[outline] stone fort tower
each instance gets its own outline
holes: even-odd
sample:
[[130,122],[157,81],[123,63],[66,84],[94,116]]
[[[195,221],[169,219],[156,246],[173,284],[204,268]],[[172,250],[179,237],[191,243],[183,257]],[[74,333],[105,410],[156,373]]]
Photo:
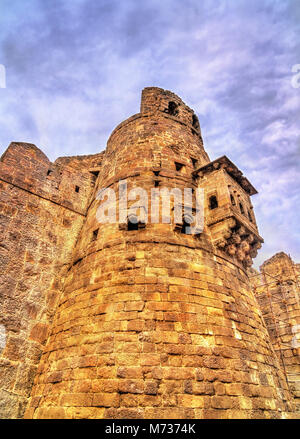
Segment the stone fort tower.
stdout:
[[[52,164],[35,145],[12,143],[2,158],[0,164],[2,215],[0,225],[3,236],[0,247],[2,258],[3,315],[2,326],[6,339],[1,358],[2,417],[21,417],[36,418],[276,418],[291,416],[294,409],[284,373],[276,356],[256,299],[251,289],[247,271],[263,240],[259,235],[250,199],[257,192],[238,168],[225,156],[211,162],[204,148],[197,116],[174,93],[150,86],[142,91],[141,111],[120,124],[111,134],[105,152],[91,156],[61,158]],[[153,188],[204,188],[204,231],[187,235],[185,222],[153,223],[149,220],[150,211],[144,211],[145,222],[125,213],[126,222],[98,223],[97,213],[100,203],[96,196],[100,188],[112,188],[117,195],[126,180],[127,190],[140,186],[149,192]],[[189,210],[195,214],[194,199]]]
[[264,318],[270,337],[273,346],[285,374],[287,378],[290,390],[295,399],[297,409],[300,413],[300,309],[299,294],[300,264],[295,264],[289,255],[280,252],[264,262],[260,268],[260,273],[251,268],[252,274],[250,278],[253,285],[253,290]]

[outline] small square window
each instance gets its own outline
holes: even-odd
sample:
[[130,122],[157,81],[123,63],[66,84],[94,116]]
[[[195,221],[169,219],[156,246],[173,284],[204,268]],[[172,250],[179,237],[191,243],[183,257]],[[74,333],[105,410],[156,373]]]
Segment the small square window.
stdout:
[[137,230],[138,230],[139,226],[138,228],[138,223],[135,223],[128,221],[128,231]]
[[178,114],[178,106],[175,102],[171,101],[168,104],[168,108],[164,110],[167,113],[173,116],[177,116]]
[[78,193],[79,193],[80,187],[79,186],[75,186],[75,192]]
[[191,160],[194,168],[196,169],[198,165],[198,160],[192,157],[191,156]]
[[97,229],[93,231],[92,236],[92,241],[96,241],[98,239],[98,235],[99,229]]
[[177,172],[179,172],[183,169],[184,165],[181,163],[175,162],[175,167]]
[[212,210],[218,208],[218,201],[216,196],[214,195],[209,198],[209,209]]

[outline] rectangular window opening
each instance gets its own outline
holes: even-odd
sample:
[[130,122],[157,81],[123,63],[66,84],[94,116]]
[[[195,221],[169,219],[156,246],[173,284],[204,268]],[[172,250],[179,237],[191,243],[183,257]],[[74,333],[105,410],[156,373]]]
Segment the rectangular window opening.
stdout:
[[218,208],[218,201],[216,195],[213,195],[209,197],[209,209],[212,210]]
[[179,172],[183,169],[184,165],[182,163],[176,162],[175,163],[175,167],[177,172]]
[[198,166],[198,160],[192,157],[191,156],[191,160],[194,168],[196,169]]
[[98,235],[99,229],[97,229],[93,231],[92,237],[92,241],[96,241],[98,239]]
[[135,223],[128,221],[128,225],[127,230],[130,231],[137,230],[139,229],[138,225],[139,227],[138,223]]

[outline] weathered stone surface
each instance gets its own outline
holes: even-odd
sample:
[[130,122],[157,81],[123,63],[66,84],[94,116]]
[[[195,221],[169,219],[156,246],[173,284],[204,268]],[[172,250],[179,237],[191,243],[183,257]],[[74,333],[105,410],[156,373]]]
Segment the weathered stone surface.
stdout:
[[[277,418],[294,416],[294,407],[284,374],[274,351],[246,271],[261,242],[249,197],[256,191],[231,162],[225,157],[211,163],[203,145],[199,123],[192,110],[171,92],[151,87],[143,91],[140,113],[121,123],[110,136],[105,152],[94,156],[60,158],[53,165],[34,145],[12,144],[0,161],[1,207],[4,213],[0,218],[1,243],[2,321],[7,333],[7,342],[2,352],[3,370],[8,371],[3,381],[2,417],[22,417],[27,403],[26,418],[235,418]],[[94,197],[99,189],[110,187],[118,194],[119,181],[127,179],[128,190],[139,186],[150,192],[153,187],[204,188],[205,222],[203,232],[189,236],[179,224],[147,223],[131,229],[126,223],[100,224],[95,215],[100,202]]]
[[[66,272],[78,234],[84,222],[89,195],[92,193],[95,176],[89,172],[89,167],[101,162],[102,154],[80,158],[74,157],[58,159],[55,163],[50,163],[46,156],[34,145],[21,143],[12,143],[0,159],[0,325],[1,330],[0,357],[1,393],[0,418],[19,417],[23,414],[44,345],[49,335],[51,321],[57,305],[64,276]],[[79,194],[75,190],[77,185],[80,189]]]
[[298,412],[300,413],[300,316],[299,287],[300,275],[299,264],[295,264],[289,256],[283,252],[279,252],[264,263],[260,268],[260,272],[251,269],[250,276],[254,290],[256,296],[269,333],[272,344],[279,359],[287,380],[290,391],[295,398]]

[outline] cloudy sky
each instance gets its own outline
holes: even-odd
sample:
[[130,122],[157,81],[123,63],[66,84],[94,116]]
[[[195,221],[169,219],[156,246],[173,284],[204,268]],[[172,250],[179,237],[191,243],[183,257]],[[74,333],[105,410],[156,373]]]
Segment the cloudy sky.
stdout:
[[118,123],[139,111],[140,93],[145,86],[159,86],[173,91],[195,110],[199,117],[206,149],[212,160],[225,154],[243,171],[260,193],[252,198],[258,223],[265,243],[254,263],[256,267],[277,251],[285,251],[300,263],[300,233],[299,229],[300,197],[300,89],[292,86],[292,67],[300,62],[300,0],[55,0],[0,0],[0,63],[6,68],[6,88],[0,88],[0,156],[11,141],[23,141],[33,143],[42,149],[53,162],[58,156],[95,153],[104,149],[109,134]]

